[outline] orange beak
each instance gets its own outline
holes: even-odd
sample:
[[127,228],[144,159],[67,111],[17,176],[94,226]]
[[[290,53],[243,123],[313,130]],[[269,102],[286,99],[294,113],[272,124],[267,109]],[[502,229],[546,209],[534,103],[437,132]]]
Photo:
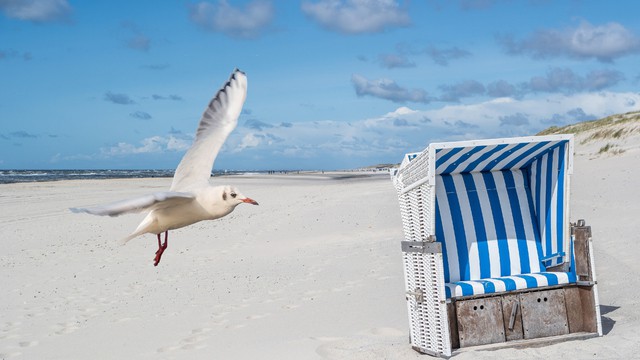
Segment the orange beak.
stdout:
[[260,205],[256,201],[250,198],[246,198],[241,201],[247,203],[254,205]]

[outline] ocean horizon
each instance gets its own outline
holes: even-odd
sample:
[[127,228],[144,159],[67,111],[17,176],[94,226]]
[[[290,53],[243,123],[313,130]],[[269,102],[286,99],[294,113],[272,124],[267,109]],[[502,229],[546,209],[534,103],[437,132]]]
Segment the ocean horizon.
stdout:
[[[35,169],[28,170],[4,169],[0,171],[0,184],[53,181],[66,180],[101,179],[149,178],[168,178],[173,177],[175,169],[138,169],[134,170],[120,169],[77,169],[57,170]],[[267,173],[290,172],[290,170],[266,171],[213,170],[212,176],[231,175],[236,175],[248,173]]]

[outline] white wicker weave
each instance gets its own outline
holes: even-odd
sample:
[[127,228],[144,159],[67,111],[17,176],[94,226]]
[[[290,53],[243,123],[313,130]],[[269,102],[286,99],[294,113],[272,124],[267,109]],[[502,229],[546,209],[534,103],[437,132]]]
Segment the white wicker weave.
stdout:
[[[451,356],[451,344],[446,307],[446,302],[444,286],[444,273],[442,253],[412,252],[403,252],[405,283],[410,326],[411,342],[412,346],[421,352],[436,355]],[[431,168],[429,147],[410,161],[404,161],[393,179],[398,194],[405,240],[415,242],[434,242],[435,217],[431,215],[435,212],[435,185],[432,179],[433,170]]]
[[450,335],[446,309],[442,260],[442,253],[433,254],[416,252],[403,252],[405,278],[407,293],[407,301],[410,323],[411,344],[421,352],[436,355],[451,356],[451,351]]

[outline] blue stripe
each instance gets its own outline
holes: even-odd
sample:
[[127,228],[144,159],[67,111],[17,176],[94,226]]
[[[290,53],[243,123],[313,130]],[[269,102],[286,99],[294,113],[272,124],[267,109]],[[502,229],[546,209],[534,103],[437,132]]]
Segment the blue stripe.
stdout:
[[516,290],[516,284],[514,280],[513,279],[503,278],[498,278],[500,279],[495,279],[501,281],[505,284],[505,288],[507,292],[508,291]]
[[574,274],[576,273],[575,262],[574,247],[573,236],[570,236],[570,258],[571,260],[570,265],[569,272]]
[[552,234],[550,230],[552,221],[551,216],[551,205],[553,182],[553,153],[549,152],[546,157],[547,163],[546,178],[542,180],[546,182],[545,205],[544,222],[544,226],[548,231],[545,232],[546,235],[544,240],[546,245],[546,253],[548,254],[552,252]]
[[473,162],[468,165],[462,172],[470,172],[476,170],[476,167],[481,163],[492,156],[495,153],[502,150],[503,149],[509,145],[505,144],[501,144],[496,146],[491,150],[482,155],[477,159]]
[[501,170],[494,167],[505,159],[512,155],[512,153],[527,145],[529,143],[520,143],[508,150],[503,152],[497,157],[484,167],[481,171],[482,171]]
[[[536,163],[536,176],[535,180],[536,196],[535,201],[536,205],[537,221],[536,227],[540,234],[540,241],[541,243],[544,239],[541,238],[542,236],[540,219],[544,216],[541,213],[541,197],[542,199],[541,190],[541,182],[542,162],[539,158]],[[545,254],[541,252],[540,254]]]
[[559,283],[558,277],[557,274],[552,273],[548,272],[543,272],[539,274],[542,275],[547,279],[547,283],[549,286],[558,285]]
[[[510,291],[517,290],[516,282],[512,279],[504,277],[500,277],[498,278],[491,278],[492,281],[483,280],[462,281],[446,284],[450,286],[445,286],[445,294],[447,298],[452,297],[452,293],[455,293],[457,289],[461,294],[460,296],[467,296],[480,294],[474,292],[474,288],[472,284],[481,284],[483,289],[483,293],[486,294],[501,292],[496,290],[496,287],[493,281],[501,281],[504,285],[506,292]],[[565,283],[564,281],[560,282],[559,274],[567,274],[568,281],[566,283],[576,283],[576,275],[572,273],[550,272],[543,272],[541,273],[535,273],[535,275],[541,275],[545,277],[547,281],[546,285],[538,282],[537,278],[529,274],[513,275],[526,281],[525,289],[530,289],[539,287],[560,285]]]
[[461,282],[457,283],[457,285],[461,288],[463,296],[474,295],[474,290],[473,286],[467,283]]
[[441,214],[439,208],[439,203],[436,197],[436,229],[435,228],[436,241],[442,244],[443,263],[444,269],[444,278],[445,282],[450,282],[449,264],[448,260],[447,251],[447,242],[445,239],[443,230]]
[[496,293],[495,284],[489,281],[483,280],[476,280],[475,282],[481,283],[484,289],[484,293]]
[[465,184],[466,190],[469,200],[475,231],[476,240],[478,248],[479,256],[480,278],[487,278],[491,277],[491,268],[490,257],[485,226],[481,207],[478,195],[473,177],[470,173],[462,174],[463,180]]
[[511,161],[505,166],[505,169],[510,169],[512,168],[518,163],[524,159],[530,157],[534,158],[536,157],[532,157],[532,154],[549,143],[549,141],[545,141],[547,142],[541,142],[533,146],[528,150]]
[[[559,147],[558,160],[558,165],[559,171],[557,185],[557,217],[556,221],[557,239],[557,251],[560,252],[564,251],[563,247],[564,237],[564,188],[565,166],[565,145],[564,143]],[[557,259],[553,264],[558,264],[560,263]]]
[[[539,257],[545,256],[542,251],[541,241],[541,237],[536,219],[536,216],[531,191],[527,191],[527,199],[529,210],[529,217],[527,221],[530,221],[531,223],[534,234],[535,242],[536,249]],[[539,264],[540,268],[540,271],[545,271],[546,269],[543,263],[538,259]],[[523,172],[523,176],[527,176],[524,174]]]
[[470,275],[468,247],[464,226],[464,219],[460,207],[454,182],[451,175],[441,175],[442,179],[445,186],[446,194],[449,204],[457,248],[460,277],[461,280],[470,280]]
[[507,189],[507,191],[515,228],[518,251],[520,258],[520,273],[531,273],[531,267],[529,261],[528,247],[523,218],[515,182],[512,171],[502,171]]
[[533,162],[542,157],[546,156],[550,153],[551,153],[559,146],[568,143],[567,139],[562,141],[558,141],[556,142],[551,146],[549,147],[539,154],[538,154],[534,157],[532,157],[529,161],[522,165],[522,169],[523,168],[530,166]]
[[[506,231],[499,199],[493,175],[489,172],[482,173],[482,174],[490,203],[491,210],[495,227],[497,239],[507,239]],[[500,268],[500,275],[505,276],[510,275],[511,267],[508,246],[506,241],[497,241],[499,250]]]
[[446,168],[442,173],[443,174],[448,174],[453,173],[458,166],[462,164],[471,156],[475,153],[485,148],[484,146],[477,146],[468,151],[463,154]]
[[518,274],[520,275],[515,275],[513,276],[518,277],[523,279],[526,281],[527,287],[525,288],[534,288],[538,286],[537,279],[534,277],[529,275],[523,274]]
[[444,163],[450,158],[454,155],[463,150],[465,148],[459,147],[461,148],[455,148],[451,150],[447,153],[443,155],[440,157],[438,157],[438,149],[436,152],[436,169]]

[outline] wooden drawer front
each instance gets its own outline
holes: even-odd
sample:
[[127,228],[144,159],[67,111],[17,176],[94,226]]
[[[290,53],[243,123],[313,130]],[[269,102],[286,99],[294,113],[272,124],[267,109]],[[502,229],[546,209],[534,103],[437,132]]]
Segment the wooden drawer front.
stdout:
[[494,343],[505,342],[504,325],[501,298],[496,296],[495,298],[489,298],[460,301],[456,302],[456,310],[460,347],[464,347]]
[[569,332],[564,294],[561,288],[556,290],[542,291],[520,294],[520,303],[522,311],[522,321],[525,339],[533,339],[543,337],[568,334]]

